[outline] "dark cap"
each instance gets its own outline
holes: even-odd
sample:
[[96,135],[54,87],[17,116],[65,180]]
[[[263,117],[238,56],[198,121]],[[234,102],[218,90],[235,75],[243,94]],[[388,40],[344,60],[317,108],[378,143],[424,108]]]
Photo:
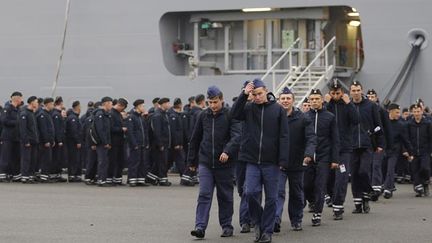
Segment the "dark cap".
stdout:
[[179,98],[175,98],[173,104],[174,106],[178,106],[182,104],[182,100]]
[[153,99],[152,102],[154,104],[158,103],[160,99],[161,98],[157,97]]
[[409,112],[409,109],[407,108],[403,108],[402,112],[404,113],[405,112]]
[[188,98],[188,101],[189,103],[195,101],[195,96],[192,96]]
[[53,103],[54,101],[54,99],[50,97],[48,97],[43,100],[43,104]]
[[61,96],[57,96],[55,99],[55,105],[58,105],[62,103],[63,102],[63,98]]
[[117,102],[117,104],[121,105],[125,107],[127,107],[128,103],[128,101],[127,100],[123,98],[119,98]]
[[218,96],[222,95],[222,93],[220,89],[218,87],[214,86],[210,86],[207,91],[207,98],[210,99],[217,97],[220,97]]
[[17,96],[22,97],[23,96],[21,92],[17,91],[16,91],[12,93],[11,96],[12,97]]
[[38,99],[38,103],[41,104],[44,102],[44,98],[40,97]]
[[395,109],[399,109],[400,111],[400,106],[399,105],[395,103],[391,103],[388,107],[388,111],[389,109],[390,111]]
[[309,103],[308,97],[307,99],[306,97],[302,103]]
[[410,107],[410,110],[414,109],[421,108],[421,105],[418,103],[414,104],[413,103]]
[[199,94],[195,96],[195,99],[196,103],[200,103],[205,100],[205,96],[203,94]]
[[170,102],[170,99],[165,97],[163,98],[161,98],[158,102],[159,105],[161,105],[165,103]]
[[114,101],[113,100],[111,97],[105,96],[107,97],[103,97],[101,100],[101,103],[110,102]]
[[310,95],[322,95],[321,91],[319,90],[321,89],[312,89],[310,93]]
[[250,81],[248,80],[244,82],[242,88],[243,90],[245,88]]
[[367,95],[376,95],[377,94],[375,90],[374,89],[370,89],[367,91]]
[[342,87],[339,80],[335,78],[334,80],[333,78],[333,81],[331,85],[331,90],[335,91],[342,88]]
[[27,99],[27,103],[29,104],[38,99],[36,96],[31,96]]
[[354,80],[356,81],[353,81],[351,85],[355,86],[359,86],[362,87],[362,85],[358,80]]
[[133,102],[133,106],[136,107],[140,105],[145,103],[146,102],[142,99],[138,99]]
[[284,87],[281,93],[282,94],[292,94],[292,92],[288,87]]
[[80,101],[74,101],[72,104],[72,108],[75,108],[80,105]]
[[90,101],[87,103],[87,107],[94,107],[94,105],[95,105],[93,101]]
[[99,108],[100,107],[102,103],[100,101],[96,101],[98,102],[95,102],[94,106],[95,108]]

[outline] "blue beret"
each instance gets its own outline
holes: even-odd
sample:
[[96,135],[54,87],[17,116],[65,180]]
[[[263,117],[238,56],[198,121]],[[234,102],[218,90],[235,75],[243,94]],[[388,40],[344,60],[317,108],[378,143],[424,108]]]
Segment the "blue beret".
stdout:
[[207,98],[212,99],[210,98],[214,98],[222,94],[222,93],[218,87],[214,86],[210,86],[207,91]]
[[248,80],[244,82],[242,88],[244,89],[250,81]]
[[281,94],[292,94],[292,92],[288,87],[284,87],[284,89],[283,89]]
[[257,88],[264,87],[264,88],[266,87],[264,83],[261,79],[254,79],[253,82],[255,90]]

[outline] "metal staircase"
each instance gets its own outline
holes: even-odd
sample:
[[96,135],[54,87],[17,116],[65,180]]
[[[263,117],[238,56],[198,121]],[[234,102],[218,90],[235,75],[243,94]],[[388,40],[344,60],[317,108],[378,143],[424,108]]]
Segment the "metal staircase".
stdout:
[[[334,52],[336,39],[334,36],[312,59],[307,66],[292,66],[292,53],[295,49],[296,44],[300,46],[302,41],[299,39],[290,46],[286,51],[272,66],[262,77],[262,81],[270,77],[272,78],[273,90],[274,94],[277,95],[282,91],[284,87],[289,87],[295,96],[295,106],[300,106],[303,100],[308,96],[311,89],[318,88],[322,89],[330,79],[332,79],[335,69],[335,63]],[[289,68],[289,72],[281,79],[277,81],[276,68],[285,58],[288,58]],[[301,54],[299,58],[303,58]],[[332,57],[330,58],[330,53]]]

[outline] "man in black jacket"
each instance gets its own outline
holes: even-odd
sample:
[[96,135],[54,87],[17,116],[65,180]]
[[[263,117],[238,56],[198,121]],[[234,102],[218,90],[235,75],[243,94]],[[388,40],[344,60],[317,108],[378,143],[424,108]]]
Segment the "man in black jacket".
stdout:
[[49,182],[51,178],[50,179],[50,174],[53,174],[55,172],[53,167],[52,158],[52,148],[55,144],[54,124],[52,119],[51,112],[54,107],[54,100],[51,98],[45,98],[43,102],[45,106],[36,114],[37,118],[37,122],[40,136],[39,155],[41,170],[40,178],[41,182]]
[[22,103],[23,98],[21,93],[17,91],[12,93],[10,101],[6,103],[1,117],[1,121],[3,128],[1,134],[2,147],[2,151],[0,159],[0,182],[4,182],[9,181],[10,178],[13,181],[21,181],[20,166],[20,145],[18,119],[19,110]]
[[170,150],[169,148],[169,153],[168,158],[169,164],[168,168],[176,168],[179,172],[180,176],[182,176],[186,168],[185,164],[185,160],[184,145],[186,140],[187,142],[186,135],[186,126],[187,118],[186,114],[182,110],[182,103],[180,98],[175,98],[173,103],[173,107],[171,107],[168,111],[170,122],[172,127],[171,131],[172,135],[172,144]]
[[98,186],[103,187],[112,186],[112,183],[107,183],[109,162],[109,151],[111,148],[112,141],[111,140],[111,117],[110,112],[112,108],[112,98],[108,97],[103,97],[101,100],[102,105],[100,109],[95,112],[94,121],[94,126],[97,136],[97,142],[96,149],[98,165],[97,167],[98,181]]
[[191,235],[200,238],[204,238],[206,228],[207,228],[214,189],[216,186],[217,192],[217,197],[219,208],[219,221],[223,231],[221,237],[231,237],[233,234],[232,217],[233,213],[233,172],[232,167],[239,147],[240,129],[239,122],[230,118],[229,110],[223,106],[223,94],[215,85],[208,88],[207,96],[210,107],[199,114],[197,121],[191,137],[188,158],[188,164],[192,171],[198,167],[200,180],[200,187],[196,212],[195,230],[191,231]]
[[339,169],[331,171],[327,192],[328,196],[328,204],[331,204],[333,208],[335,220],[342,220],[343,218],[345,198],[346,198],[350,169],[350,162],[353,148],[352,145],[352,128],[358,125],[359,121],[359,118],[354,105],[351,101],[348,95],[343,92],[341,84],[336,80],[335,80],[327,97],[326,109],[335,115],[338,129],[340,142]]
[[127,108],[128,102],[123,98],[119,98],[117,102],[111,110],[111,131],[112,147],[109,154],[110,162],[107,180],[117,185],[122,185],[122,172],[124,167],[125,161],[125,133],[127,129],[124,123],[122,112]]
[[63,100],[61,96],[57,96],[54,102],[55,107],[52,112],[52,117],[54,125],[55,133],[54,131],[55,137],[55,145],[53,148],[53,164],[55,173],[54,180],[58,182],[64,182],[68,181],[61,176],[64,163],[66,159],[65,135],[65,118],[62,114],[62,111],[64,108]]
[[420,104],[415,104],[410,107],[410,109],[413,116],[408,123],[408,134],[410,142],[412,146],[412,150],[409,154],[413,155],[412,168],[414,190],[416,193],[416,197],[429,196],[429,187],[431,170],[430,166],[430,158],[432,142],[432,125],[431,121],[426,118],[423,113],[423,109]]
[[138,186],[146,186],[148,185],[145,180],[149,167],[149,153],[150,149],[149,132],[147,124],[143,116],[144,111],[145,113],[144,101],[143,99],[139,99],[133,102],[134,110],[129,114],[131,115],[127,118],[126,125],[127,129],[126,132],[129,144],[129,148],[130,154],[128,160],[128,182],[129,186],[133,187]]
[[34,183],[35,181],[34,174],[36,169],[37,155],[37,147],[39,143],[39,135],[36,118],[34,113],[38,108],[39,104],[36,96],[30,96],[27,101],[28,105],[20,111],[19,120],[19,125],[21,148],[21,174],[22,176],[21,181],[24,183]]
[[[278,187],[279,166],[289,167],[289,128],[287,120],[286,112],[280,105],[276,103],[276,98],[268,92],[262,80],[257,79],[247,84],[244,90],[239,96],[232,109],[232,118],[244,121],[243,133],[239,158],[239,160],[247,162],[246,179],[246,194],[249,204],[249,210],[252,222],[256,225],[255,234],[257,242],[271,242],[275,222],[277,201]],[[262,187],[264,187],[265,195],[265,205],[263,210],[261,202]],[[252,92],[254,98],[254,102],[247,102],[248,96]]]
[[369,203],[370,199],[370,195],[373,191],[371,185],[371,165],[373,157],[372,158],[374,147],[376,152],[383,152],[384,144],[381,121],[377,105],[368,100],[362,93],[363,89],[359,81],[354,81],[350,87],[350,93],[357,112],[360,119],[358,125],[353,128],[353,152],[351,160],[351,175],[352,185],[351,183],[355,207],[356,207],[353,213],[369,213],[370,209]]
[[339,162],[339,135],[335,116],[331,112],[327,111],[323,105],[323,98],[320,89],[313,89],[309,97],[309,101],[311,105],[311,110],[305,114],[313,121],[314,131],[317,137],[317,144],[312,161],[304,161],[307,166],[304,179],[305,181],[305,197],[310,201],[314,202],[314,213],[312,219],[312,226],[319,226],[321,223],[321,218],[324,202],[324,197],[327,183],[327,179],[331,169],[337,169]]
[[74,101],[72,105],[72,109],[68,111],[68,115],[66,119],[66,129],[65,138],[68,157],[68,182],[81,182],[82,170],[80,156],[83,139],[82,138],[82,128],[79,116],[81,110],[79,101]]
[[289,181],[289,193],[288,212],[292,227],[294,231],[298,231],[302,230],[302,225],[304,202],[304,191],[303,187],[304,173],[304,164],[312,160],[315,150],[317,141],[312,121],[301,111],[293,106],[295,99],[294,94],[286,87],[285,87],[279,97],[279,102],[287,112],[288,118],[290,143],[289,166],[285,168],[281,167],[281,170],[279,180],[279,189],[277,205],[277,214],[274,232],[280,232],[280,228],[283,210],[286,194],[286,182]]

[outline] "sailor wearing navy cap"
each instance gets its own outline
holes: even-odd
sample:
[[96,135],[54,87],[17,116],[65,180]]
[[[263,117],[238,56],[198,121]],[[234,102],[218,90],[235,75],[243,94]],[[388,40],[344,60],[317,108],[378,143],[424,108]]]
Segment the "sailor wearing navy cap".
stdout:
[[344,206],[348,185],[350,166],[349,168],[352,151],[352,127],[357,126],[359,122],[359,118],[354,105],[351,101],[348,95],[344,93],[340,82],[338,79],[334,79],[330,88],[330,92],[326,97],[326,109],[336,116],[336,121],[339,132],[340,146],[339,165],[339,169],[331,171],[327,188],[326,201],[328,205],[333,207],[334,215],[335,220],[343,220]]
[[284,204],[286,195],[285,189],[287,180],[289,181],[289,192],[288,213],[291,223],[292,228],[294,231],[298,231],[302,230],[302,223],[304,203],[303,181],[304,179],[304,165],[312,160],[317,142],[312,121],[306,115],[293,105],[295,101],[295,97],[289,88],[285,87],[279,97],[279,102],[287,112],[289,129],[290,146],[289,165],[281,168],[279,180],[279,191],[277,205],[277,214],[274,232],[280,232],[280,229]]
[[[271,242],[276,216],[279,170],[279,166],[288,166],[289,162],[289,129],[287,119],[286,111],[277,103],[274,95],[269,93],[263,81],[258,78],[247,84],[243,91],[239,96],[232,109],[232,118],[244,121],[243,132],[239,160],[247,162],[246,177],[246,194],[249,204],[249,211],[252,221],[255,225],[255,240],[258,242]],[[264,208],[260,205],[263,186],[265,194],[265,203]],[[253,102],[246,102],[251,92],[253,96]]]
[[[123,98],[119,98],[117,102],[111,110],[111,131],[112,147],[109,155],[110,159],[110,163],[108,176],[108,180],[111,180],[114,184],[118,185],[122,185],[122,172],[125,165],[125,133],[127,129],[125,125],[122,113],[124,112],[128,105],[128,101]],[[144,180],[144,176],[142,179]]]
[[54,101],[51,97],[43,99],[44,107],[36,114],[38,127],[40,136],[39,155],[41,171],[40,178],[40,182],[49,182],[50,180],[49,175],[54,173],[54,170],[52,162],[52,147],[55,145],[54,140],[54,126],[51,114],[51,112],[54,107]]
[[109,163],[109,157],[108,155],[111,148],[111,117],[110,112],[112,108],[112,103],[113,99],[110,97],[103,97],[101,100],[101,109],[98,109],[95,113],[94,120],[95,134],[97,134],[96,145],[96,149],[98,165],[97,167],[98,181],[98,186],[105,187],[113,185],[111,183],[107,183]]
[[68,154],[68,182],[81,182],[82,170],[82,164],[80,159],[81,151],[81,146],[83,141],[82,136],[82,126],[79,117],[81,110],[81,106],[79,101],[74,101],[72,104],[72,109],[68,110],[67,114],[66,123],[66,132],[65,136],[66,146]]
[[200,187],[196,212],[195,228],[190,234],[198,238],[204,238],[209,218],[209,214],[212,202],[212,195],[216,187],[219,209],[219,220],[222,231],[221,237],[231,237],[233,234],[232,217],[233,213],[233,191],[234,187],[233,182],[234,177],[232,167],[239,149],[240,130],[240,126],[238,121],[233,120],[230,116],[228,108],[224,107],[223,95],[217,86],[209,86],[207,93],[207,99],[209,107],[200,113],[198,117],[190,140],[188,158],[188,165],[192,171],[198,169]]
[[306,161],[307,167],[305,173],[305,196],[310,202],[314,202],[314,213],[312,219],[312,226],[319,226],[321,223],[321,218],[324,202],[324,197],[328,175],[329,175],[330,169],[337,169],[339,162],[339,136],[336,119],[334,115],[331,112],[327,111],[323,105],[323,99],[321,91],[318,89],[313,89],[308,97],[311,104],[311,110],[306,115],[313,121],[314,131],[317,137],[317,145],[312,161]]

